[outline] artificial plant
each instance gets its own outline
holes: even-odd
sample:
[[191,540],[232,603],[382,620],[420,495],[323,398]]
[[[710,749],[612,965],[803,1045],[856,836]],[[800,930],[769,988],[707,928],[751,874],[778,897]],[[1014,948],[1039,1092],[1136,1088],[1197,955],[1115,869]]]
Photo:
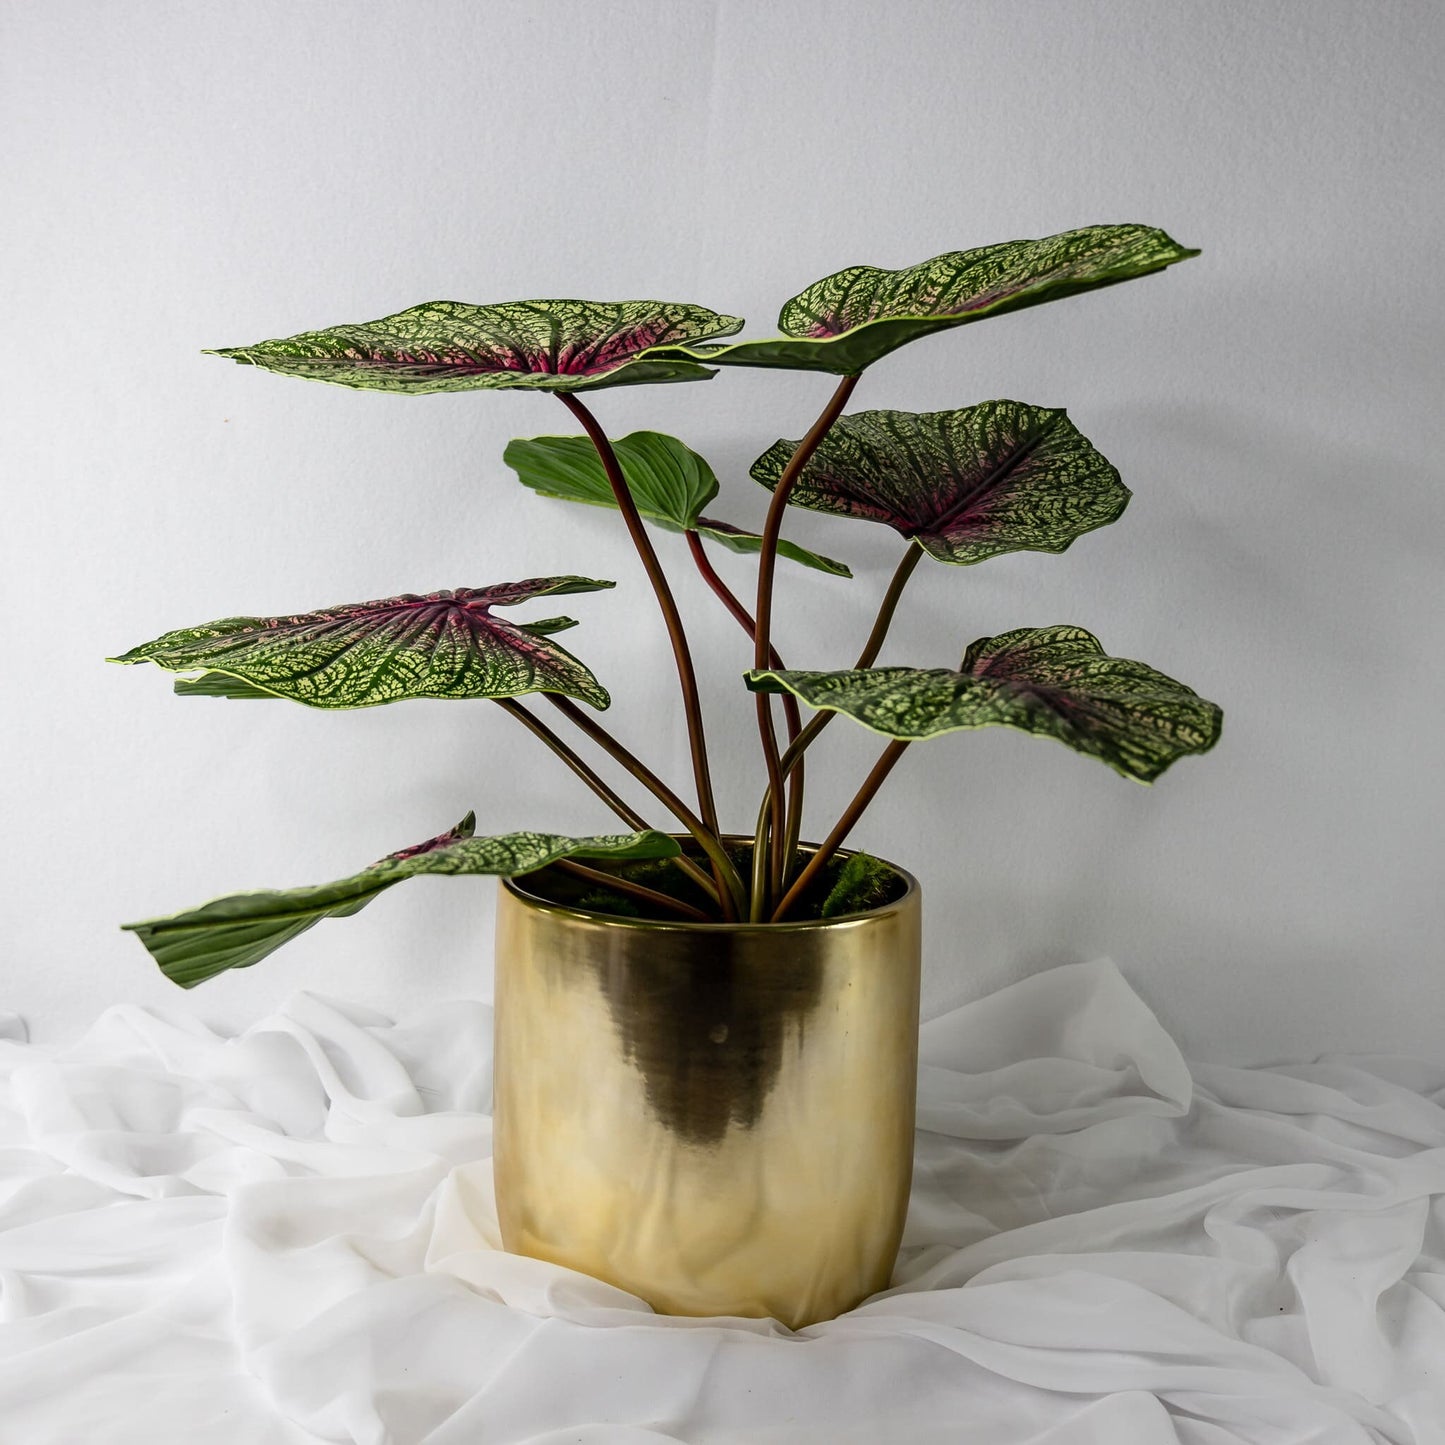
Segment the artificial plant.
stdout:
[[[175,916],[130,925],[171,979],[188,987],[226,969],[251,965],[322,918],[349,915],[401,879],[421,873],[516,875],[551,866],[570,876],[598,910],[699,922],[783,922],[866,906],[879,881],[855,860],[844,870],[836,853],[901,753],[918,739],[996,724],[1052,737],[1143,784],[1218,740],[1222,713],[1186,686],[1141,663],[1108,656],[1091,633],[1072,625],[1026,627],[971,642],[957,667],[874,667],[907,580],[924,559],[964,567],[1016,549],[1056,552],[1120,515],[1130,495],[1114,469],[1061,410],[1001,399],[941,412],[843,411],[865,369],[910,339],[1150,274],[1197,254],[1146,225],[1109,225],[942,255],[899,271],[854,265],[808,287],[782,307],[777,338],[724,342],[743,322],[699,306],[653,302],[530,301],[496,305],[429,302],[367,324],[339,326],[213,353],[283,374],[397,394],[509,389],[554,393],[585,433],[513,440],[503,459],[538,494],[620,510],[660,607],[674,655],[692,761],[694,807],[595,719],[610,697],[591,670],[553,639],[572,619],[515,622],[495,609],[615,584],[569,575],[402,596],[281,617],[238,617],[170,632],[113,660],[181,672],[176,692],[238,699],[285,698],[316,708],[357,708],[413,698],[490,699],[542,741],[629,826],[627,834],[573,838],[528,832],[475,838],[473,819],[331,885],[230,896]],[[706,380],[728,365],[822,371],[840,378],[821,414],[800,441],[777,440],[755,461],[750,475],[773,493],[761,535],[703,515],[720,488],[708,462],[674,437],[647,431],[610,441],[580,394],[609,386]],[[774,580],[778,556],[841,578],[848,568],[780,537],[787,504],[890,525],[906,544],[855,666],[839,672],[787,668],[774,645]],[[716,813],[692,649],[647,524],[683,535],[692,562],[753,643],[752,691],[767,782],[750,850],[729,845]],[[816,850],[800,849],[805,752],[839,712],[890,740],[853,800]],[[681,826],[686,844],[652,826],[552,724],[589,739]],[[723,583],[708,558],[708,543],[758,555],[758,583],[751,612]],[[557,713],[550,723],[517,699],[535,693]],[[772,704],[780,697],[787,742],[780,745]],[[816,711],[804,726],[798,703]]]

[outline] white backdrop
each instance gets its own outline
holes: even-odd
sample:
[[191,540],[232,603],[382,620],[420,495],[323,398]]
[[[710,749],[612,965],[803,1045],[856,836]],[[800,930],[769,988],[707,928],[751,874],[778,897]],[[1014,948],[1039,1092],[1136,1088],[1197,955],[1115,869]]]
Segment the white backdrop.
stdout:
[[[617,519],[525,493],[499,461],[510,436],[577,430],[555,400],[510,394],[400,399],[299,384],[199,353],[431,300],[658,296],[731,310],[764,335],[788,295],[843,264],[905,265],[944,250],[1116,220],[1156,223],[1205,254],[1163,275],[919,342],[868,372],[853,404],[926,410],[1001,396],[1068,408],[1136,492],[1125,518],[1058,557],[1021,553],[972,569],[920,568],[883,660],[951,664],[975,635],[1072,620],[1223,703],[1224,741],[1144,790],[1057,746],[998,729],[916,747],[855,838],[919,873],[928,897],[928,1014],[1055,964],[1111,953],[1189,1056],[1255,1063],[1334,1049],[1441,1054],[1441,819],[1442,381],[1439,169],[1445,25],[1432,3],[1158,4],[1157,0],[622,3],[13,0],[0,11],[0,238],[8,281],[0,382],[4,410],[3,997],[43,1038],[68,1036],[108,1003],[179,998],[117,922],[173,911],[238,888],[321,882],[442,829],[474,805],[483,829],[610,830],[610,816],[502,714],[483,705],[415,704],[348,714],[173,698],[166,675],[101,659],[184,623],[566,571],[617,578],[616,593],[565,600],[585,624],[566,640],[614,690],[613,725],[683,783],[687,756],[665,637]],[[299,986],[395,1009],[407,1000],[489,994],[490,882],[422,879],[185,999],[207,1021],[240,1026]],[[724,479],[723,515],[757,525],[766,499],[745,468],[777,436],[798,436],[828,395],[828,379],[740,370],[703,386],[621,389],[596,399],[605,427],[671,430],[708,455]],[[899,549],[887,530],[795,512],[790,534],[854,564],[852,584],[787,568],[779,646],[793,665],[847,665]],[[693,578],[677,538],[659,539],[703,659],[726,819],[750,824],[759,780],[741,634]],[[850,795],[878,744],[840,722],[813,756],[814,824]],[[742,588],[752,568],[727,554],[718,565]]]

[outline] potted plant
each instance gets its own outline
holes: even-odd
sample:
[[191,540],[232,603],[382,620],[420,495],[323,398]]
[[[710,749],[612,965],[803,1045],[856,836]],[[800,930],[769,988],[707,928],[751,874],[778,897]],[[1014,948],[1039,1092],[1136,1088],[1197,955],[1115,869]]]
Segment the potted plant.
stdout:
[[[113,660],[176,671],[178,693],[351,709],[416,698],[489,699],[541,741],[627,825],[615,836],[476,835],[474,817],[332,884],[226,897],[185,913],[130,925],[167,976],[183,987],[258,961],[323,918],[348,916],[403,879],[420,874],[497,874],[495,1159],[500,1220],[507,1247],[599,1274],[673,1313],[771,1315],[794,1327],[834,1315],[887,1284],[901,1233],[911,1174],[920,946],[918,885],[900,866],[841,847],[898,758],[914,741],[995,724],[1054,738],[1143,784],[1219,738],[1221,710],[1145,664],[1107,655],[1092,634],[1074,625],[1029,626],[970,642],[956,666],[874,667],[908,578],[924,559],[963,567],[1015,549],[1057,552],[1121,514],[1130,492],[1063,410],[1000,399],[935,413],[844,410],[863,370],[912,338],[1149,274],[1196,254],[1145,225],[1111,225],[946,254],[898,271],[856,265],[811,285],[782,307],[778,337],[725,343],[742,321],[698,306],[647,301],[421,305],[368,324],[339,326],[216,353],[284,374],[404,395],[504,388],[556,394],[583,433],[512,441],[504,461],[539,494],[618,509],[640,557],[671,639],[694,775],[686,798],[596,720],[610,698],[595,674],[554,639],[570,618],[513,621],[497,609],[614,584],[569,574],[402,596],[279,617],[236,617],[170,632]],[[761,535],[704,515],[719,487],[706,461],[676,438],[649,431],[609,440],[582,395],[614,385],[705,380],[725,366],[791,367],[839,378],[826,407],[801,439],[774,441],[750,470],[773,493]],[[854,668],[827,672],[786,667],[773,641],[777,558],[843,577],[847,567],[781,538],[787,504],[891,525],[906,543]],[[715,807],[692,651],[648,525],[681,534],[692,562],[752,642],[754,709],[767,784],[752,834],[727,833]],[[802,843],[806,751],[840,712],[889,740],[850,804],[817,844]],[[758,556],[758,587],[751,611],[723,584],[707,556],[711,544]]]

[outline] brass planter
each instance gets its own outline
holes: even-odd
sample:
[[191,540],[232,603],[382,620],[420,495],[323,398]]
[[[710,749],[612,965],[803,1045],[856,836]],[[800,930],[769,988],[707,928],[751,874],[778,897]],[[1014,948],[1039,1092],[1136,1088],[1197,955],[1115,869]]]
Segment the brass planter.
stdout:
[[875,911],[837,919],[767,926],[651,922],[583,912],[530,892],[527,878],[505,881],[499,892],[496,957],[494,1151],[500,1230],[506,1249],[564,1265],[614,1283],[669,1314],[773,1317],[794,1328],[833,1317],[887,1286],[900,1241],[911,1182],[918,1040],[921,899],[917,881],[899,869],[902,896]]

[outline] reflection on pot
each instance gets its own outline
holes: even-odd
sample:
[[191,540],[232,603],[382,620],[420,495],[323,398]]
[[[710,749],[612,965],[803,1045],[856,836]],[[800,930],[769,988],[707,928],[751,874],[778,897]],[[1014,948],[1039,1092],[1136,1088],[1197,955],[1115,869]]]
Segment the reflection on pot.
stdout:
[[725,948],[700,963],[691,940],[660,938],[644,951],[617,948],[591,961],[625,1056],[641,1074],[648,1105],[658,1120],[681,1139],[697,1145],[716,1144],[732,1124],[747,1130],[757,1123],[780,1070],[786,1038],[803,1050],[807,1018],[819,1002],[822,965],[818,956],[807,950],[760,965]]

